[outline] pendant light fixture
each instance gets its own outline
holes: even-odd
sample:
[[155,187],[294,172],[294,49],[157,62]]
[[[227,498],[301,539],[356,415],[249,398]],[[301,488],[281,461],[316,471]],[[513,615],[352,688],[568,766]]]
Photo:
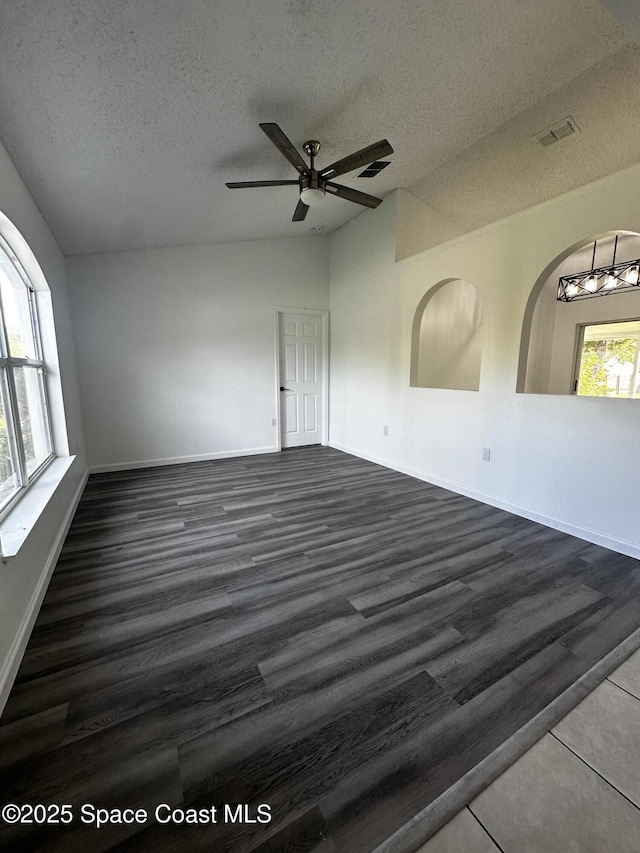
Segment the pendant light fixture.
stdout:
[[618,241],[616,234],[611,265],[599,268],[595,268],[597,241],[594,241],[591,269],[583,272],[568,275],[559,278],[557,301],[567,302],[599,296],[607,296],[613,293],[628,291],[640,287],[640,259],[625,262],[616,264],[616,256]]

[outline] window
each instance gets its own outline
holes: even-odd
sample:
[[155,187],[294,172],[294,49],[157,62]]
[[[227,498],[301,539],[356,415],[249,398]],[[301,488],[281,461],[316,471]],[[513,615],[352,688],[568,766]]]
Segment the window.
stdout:
[[20,262],[7,242],[0,235],[0,517],[53,458],[51,429],[45,379],[45,367],[43,359],[34,288]]
[[578,326],[578,353],[576,377],[574,387],[578,395],[605,397],[636,398],[640,396],[640,320],[624,320],[613,322]]

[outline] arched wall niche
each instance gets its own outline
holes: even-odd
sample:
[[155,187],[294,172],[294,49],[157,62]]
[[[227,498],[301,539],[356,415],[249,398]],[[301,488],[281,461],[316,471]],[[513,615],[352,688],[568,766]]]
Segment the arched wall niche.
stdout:
[[452,278],[441,281],[429,289],[418,304],[414,317],[412,332],[411,365],[410,383],[412,387],[422,387],[479,391],[482,350],[482,304],[474,285],[462,279]]
[[591,269],[594,240],[597,244],[595,267],[604,267],[612,262],[615,239],[618,235],[616,263],[640,258],[640,234],[632,231],[620,230],[605,232],[582,240],[565,249],[546,266],[534,284],[525,307],[521,338],[516,389],[517,393],[569,395],[574,392],[575,369],[580,328],[585,325],[620,321],[629,318],[640,318],[640,290],[624,292],[566,303],[557,301],[558,277]]

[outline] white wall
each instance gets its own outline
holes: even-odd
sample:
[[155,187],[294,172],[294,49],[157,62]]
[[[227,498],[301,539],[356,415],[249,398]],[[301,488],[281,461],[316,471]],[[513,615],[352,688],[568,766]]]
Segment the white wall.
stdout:
[[82,400],[90,466],[105,469],[272,450],[277,447],[277,428],[270,422],[278,415],[275,379],[275,307],[328,309],[328,246],[326,237],[303,238],[182,247],[68,258]]
[[396,296],[394,285],[396,209],[395,194],[391,194],[373,213],[364,212],[330,236],[331,325],[330,330],[330,442],[385,458],[388,439],[383,439],[383,425],[390,425],[393,435],[395,410],[394,397],[403,392],[404,382],[409,383],[409,372],[403,378],[403,383],[397,382],[401,371],[400,352],[401,348],[400,313],[395,304]]
[[[0,211],[8,217],[31,247],[49,285],[58,343],[59,365],[63,399],[57,403],[59,414],[66,418],[69,446],[76,459],[59,485],[54,495],[17,555],[0,562],[0,710],[4,705],[57,557],[62,540],[83,484],[86,471],[73,341],[68,300],[65,261],[52,235],[2,146],[0,146]],[[62,443],[58,434],[55,445]]]
[[396,191],[396,237],[395,258],[399,261],[443,243],[464,233],[464,227],[451,221],[406,189],[401,188]]
[[[530,291],[546,266],[567,248],[594,235],[617,230],[639,230],[640,210],[635,202],[640,186],[640,170],[636,168],[395,264],[393,200],[391,196],[375,211],[367,212],[331,236],[331,407],[331,444],[634,555],[640,556],[639,506],[640,456],[637,451],[637,437],[640,433],[640,403],[636,401],[515,393],[519,348],[524,311]],[[409,387],[411,323],[417,306],[427,290],[447,278],[461,278],[475,284],[484,307],[482,372],[479,393]],[[491,448],[491,462],[482,462],[482,447]],[[615,490],[616,501],[602,501]],[[383,436],[383,425],[389,425],[389,436]]]
[[568,393],[570,377],[565,377],[564,385],[560,377],[561,390],[557,391],[555,381],[553,392],[550,386],[552,364],[555,364],[556,372],[559,367],[566,367],[553,362],[554,341],[557,340],[555,323],[558,312],[557,292],[558,288],[558,275],[554,274],[543,288],[538,297],[532,319],[525,383],[525,393],[532,393]]

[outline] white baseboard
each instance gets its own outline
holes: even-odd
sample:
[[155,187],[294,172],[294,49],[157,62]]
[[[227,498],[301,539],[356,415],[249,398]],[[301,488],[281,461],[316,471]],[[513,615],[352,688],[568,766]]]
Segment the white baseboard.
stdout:
[[90,473],[105,473],[152,467],[158,467],[171,465],[247,456],[279,452],[279,448],[275,446],[245,449],[204,454],[190,455],[116,463],[104,465],[90,466]]
[[491,495],[469,489],[462,485],[437,478],[416,470],[397,465],[370,455],[359,452],[331,441],[328,445],[335,449],[432,484],[527,519],[628,556],[640,559],[640,545],[613,537],[601,532],[569,523],[557,518],[547,516],[525,507],[513,504]]
[[85,472],[74,494],[48,556],[39,580],[30,601],[17,633],[0,670],[0,715],[4,709],[24,654],[42,603],[66,536],[80,499],[84,490],[89,472]]

